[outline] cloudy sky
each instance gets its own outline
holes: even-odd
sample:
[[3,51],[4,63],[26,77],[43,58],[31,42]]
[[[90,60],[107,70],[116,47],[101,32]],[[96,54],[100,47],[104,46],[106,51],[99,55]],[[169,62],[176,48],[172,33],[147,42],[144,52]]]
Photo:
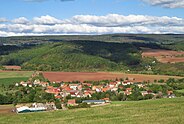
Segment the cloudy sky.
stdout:
[[74,34],[91,34],[89,35],[98,34],[121,33],[126,33],[153,34],[164,34],[168,33],[183,34],[184,32],[184,0],[1,0],[0,7],[0,36],[12,36],[35,35],[58,35],[63,34],[67,35]]

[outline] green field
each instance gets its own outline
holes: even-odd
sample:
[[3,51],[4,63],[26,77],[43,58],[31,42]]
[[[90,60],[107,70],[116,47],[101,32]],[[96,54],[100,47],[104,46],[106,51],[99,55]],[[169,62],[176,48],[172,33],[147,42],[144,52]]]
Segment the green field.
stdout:
[[3,84],[7,85],[16,83],[21,81],[25,81],[28,80],[28,79],[31,75],[33,72],[29,71],[31,72],[26,71],[28,72],[22,71],[18,72],[20,71],[10,71],[4,72],[6,71],[0,71],[0,85]]
[[16,84],[14,83],[19,83],[21,81],[26,81],[30,78],[26,77],[17,77],[13,78],[0,78],[0,86],[2,84],[7,85]]
[[131,124],[149,124],[147,123],[156,124],[183,124],[184,122],[184,97],[181,97],[182,98],[152,100],[133,102],[113,102],[112,104],[104,106],[92,108],[82,109],[78,109],[62,111],[50,112],[35,113],[19,114],[8,114],[0,115],[0,123],[7,124],[15,123],[20,124],[30,123],[31,124],[53,124],[57,123],[62,124],[122,124],[126,123]]
[[184,89],[180,90],[175,90],[180,93],[184,93]]
[[21,77],[30,77],[33,72],[31,71],[0,71],[0,78],[8,78]]

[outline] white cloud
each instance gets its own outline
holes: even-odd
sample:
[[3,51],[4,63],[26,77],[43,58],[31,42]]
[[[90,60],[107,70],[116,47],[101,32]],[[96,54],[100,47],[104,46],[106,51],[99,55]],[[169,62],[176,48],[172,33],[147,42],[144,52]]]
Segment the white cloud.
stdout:
[[62,21],[51,16],[47,15],[45,16],[37,17],[33,18],[33,22],[39,24],[50,25],[55,24],[62,23]]
[[25,24],[29,23],[29,20],[28,19],[24,17],[22,17],[12,20],[13,23],[20,24]]
[[184,8],[184,0],[142,0],[149,3],[152,5],[157,5],[168,8]]
[[9,21],[5,18],[0,18],[0,23],[1,23]]
[[18,18],[13,20],[8,23],[4,23],[0,24],[0,36],[4,36],[37,35],[48,35],[71,34],[97,34],[118,33],[146,33],[144,34],[151,33],[177,33],[181,34],[184,33],[184,20],[183,18],[173,17],[169,17],[165,16],[161,17],[154,16],[138,15],[129,15],[127,16],[115,14],[111,14],[104,16],[82,15],[77,15],[69,19],[61,20],[48,15],[39,17],[36,17],[31,20],[29,20],[23,17]]

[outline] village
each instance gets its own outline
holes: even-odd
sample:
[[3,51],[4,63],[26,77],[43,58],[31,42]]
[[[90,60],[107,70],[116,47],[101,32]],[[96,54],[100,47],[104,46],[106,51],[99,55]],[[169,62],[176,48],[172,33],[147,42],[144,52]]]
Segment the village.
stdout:
[[165,98],[174,98],[176,97],[172,90],[168,88],[163,85],[160,86],[164,89],[160,90],[157,85],[148,83],[149,82],[134,82],[134,79],[127,79],[129,78],[123,79],[108,80],[100,81],[87,81],[81,82],[77,81],[69,82],[51,82],[44,80],[43,82],[43,77],[41,73],[37,72],[36,71],[28,81],[21,81],[20,83],[16,83],[15,86],[18,87],[28,87],[30,88],[41,87],[46,94],[51,94],[54,98],[50,97],[53,99],[58,102],[50,101],[49,100],[44,103],[40,103],[36,101],[35,103],[31,104],[17,104],[16,107],[15,111],[18,113],[29,112],[42,111],[46,111],[62,109],[64,110],[78,108],[83,108],[94,106],[104,105],[109,104],[113,101],[133,101],[150,99]]

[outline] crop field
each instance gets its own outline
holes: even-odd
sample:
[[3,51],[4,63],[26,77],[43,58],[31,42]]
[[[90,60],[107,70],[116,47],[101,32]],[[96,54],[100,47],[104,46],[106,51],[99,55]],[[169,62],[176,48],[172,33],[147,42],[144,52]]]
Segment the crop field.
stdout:
[[10,69],[15,70],[21,70],[21,67],[19,66],[3,66],[4,68],[10,70],[8,69],[12,70]]
[[182,52],[176,51],[166,50],[152,49],[144,48],[142,49],[143,51],[142,56],[145,57],[155,57],[159,62],[166,63],[173,63],[184,62],[184,54],[183,50]]
[[138,82],[149,81],[153,82],[155,79],[158,80],[162,79],[167,80],[169,78],[181,78],[183,77],[172,76],[158,75],[154,75],[136,74],[130,74],[110,72],[43,72],[44,77],[53,82],[58,82],[65,81],[63,82],[80,81],[80,82],[87,81],[91,81],[108,80],[115,80],[117,78],[123,78],[125,79],[127,77],[134,82]]
[[[57,123],[68,124],[123,124],[149,124],[147,123],[156,124],[183,124],[184,122],[184,97],[180,97],[182,98],[166,99],[151,100],[143,101],[136,101],[118,102],[114,102],[111,104],[104,106],[95,107],[91,108],[78,109],[68,110],[62,111],[64,110],[60,110],[53,112],[42,112],[37,113],[15,114],[0,114],[0,123],[7,124],[15,123],[20,124],[53,124]],[[0,109],[2,108],[1,106]]]
[[18,82],[27,80],[31,75],[33,72],[29,71],[0,71],[0,84],[9,85],[9,84],[13,84]]

